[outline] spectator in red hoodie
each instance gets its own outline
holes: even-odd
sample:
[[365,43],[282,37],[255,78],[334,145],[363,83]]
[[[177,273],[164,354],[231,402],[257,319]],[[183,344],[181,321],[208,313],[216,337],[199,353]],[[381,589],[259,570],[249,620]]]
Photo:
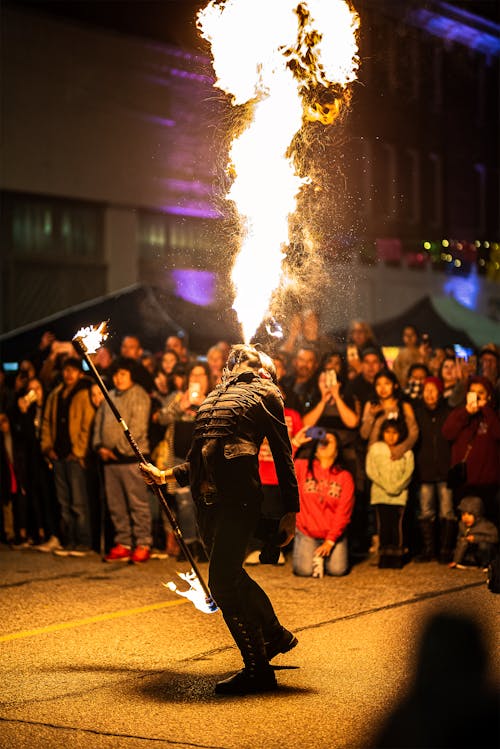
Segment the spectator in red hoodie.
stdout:
[[[300,576],[313,576],[313,557],[323,557],[325,574],[336,576],[344,575],[348,570],[348,545],[345,531],[350,521],[354,502],[354,482],[350,473],[341,466],[340,457],[340,441],[335,432],[327,431],[325,437],[314,444],[309,459],[296,459],[295,464],[300,500],[300,511],[296,519],[296,531],[293,554],[293,573]],[[293,438],[296,444],[308,442],[304,429]]]
[[445,438],[452,442],[451,466],[463,461],[466,463],[467,481],[461,486],[457,487],[455,499],[459,500],[468,495],[478,496],[484,501],[486,517],[494,522],[498,528],[499,520],[498,491],[500,476],[500,420],[492,405],[493,385],[486,377],[474,376],[469,379],[465,406],[453,409],[444,424],[442,431]]

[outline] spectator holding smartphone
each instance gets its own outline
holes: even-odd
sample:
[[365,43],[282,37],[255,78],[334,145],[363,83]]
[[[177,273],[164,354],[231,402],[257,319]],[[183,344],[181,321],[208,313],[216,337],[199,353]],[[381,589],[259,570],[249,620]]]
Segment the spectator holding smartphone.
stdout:
[[473,376],[468,382],[465,406],[454,408],[444,423],[442,430],[444,437],[452,443],[451,465],[455,466],[461,462],[465,462],[466,478],[463,484],[455,488],[455,500],[459,500],[465,496],[478,496],[483,500],[485,507],[485,516],[499,526],[499,511],[497,495],[500,478],[500,419],[491,404],[493,393],[493,386],[489,380],[481,376]]
[[357,456],[355,446],[357,438],[357,429],[360,420],[361,408],[360,402],[353,397],[352,393],[346,395],[344,391],[347,379],[345,363],[341,355],[336,353],[332,353],[327,356],[318,378],[318,385],[321,397],[317,404],[306,413],[303,418],[304,426],[309,427],[317,426],[326,428],[335,432],[340,440],[345,466],[356,477],[357,467]]
[[376,393],[376,400],[365,404],[360,431],[361,437],[368,441],[368,447],[381,438],[381,426],[386,419],[398,420],[402,425],[401,439],[392,445],[390,451],[393,461],[401,458],[407,450],[412,449],[418,437],[418,427],[412,406],[407,402],[403,402],[399,383],[393,371],[383,370],[376,375],[374,384]]

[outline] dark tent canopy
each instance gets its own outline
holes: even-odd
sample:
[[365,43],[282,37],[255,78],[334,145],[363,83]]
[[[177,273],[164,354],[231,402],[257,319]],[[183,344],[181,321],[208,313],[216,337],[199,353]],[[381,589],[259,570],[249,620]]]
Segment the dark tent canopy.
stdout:
[[131,334],[139,336],[143,347],[152,351],[162,350],[167,335],[178,334],[185,336],[190,350],[203,355],[211,345],[223,339],[232,343],[240,340],[241,334],[234,312],[230,309],[220,310],[198,306],[167,293],[163,290],[144,284],[137,284],[120,291],[78,305],[0,336],[0,356],[2,361],[18,361],[28,356],[37,348],[43,333],[48,330],[52,331],[58,340],[70,340],[81,327],[96,324],[103,320],[109,320],[110,337],[107,341],[117,353],[124,335]]
[[489,342],[500,344],[500,324],[493,321],[468,309],[450,297],[426,296],[398,316],[372,326],[377,340],[381,345],[390,346],[400,346],[402,331],[405,325],[411,324],[415,326],[420,333],[428,333],[433,346],[444,346],[458,344],[467,348],[479,348]]

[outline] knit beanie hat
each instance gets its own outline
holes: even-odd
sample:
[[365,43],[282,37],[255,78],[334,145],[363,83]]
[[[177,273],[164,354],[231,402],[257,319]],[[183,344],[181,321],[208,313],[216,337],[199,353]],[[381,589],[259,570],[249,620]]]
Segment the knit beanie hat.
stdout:
[[438,390],[438,392],[442,395],[444,391],[444,386],[443,381],[438,377],[434,376],[430,376],[426,378],[425,379],[423,383],[424,388],[427,383],[431,383],[435,385]]

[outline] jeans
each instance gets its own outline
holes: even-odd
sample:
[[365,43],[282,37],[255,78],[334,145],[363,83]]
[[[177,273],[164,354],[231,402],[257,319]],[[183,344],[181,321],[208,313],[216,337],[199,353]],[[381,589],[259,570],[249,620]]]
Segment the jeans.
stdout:
[[60,509],[63,540],[64,544],[71,547],[81,546],[91,548],[91,534],[86,474],[85,470],[77,460],[54,460],[54,471],[56,494]]
[[104,473],[106,496],[108,506],[115,533],[115,544],[120,544],[127,547],[138,546],[152,546],[152,529],[151,510],[148,495],[149,491],[138,469],[136,464],[105,464]]
[[446,481],[433,483],[421,483],[419,491],[419,501],[420,507],[419,520],[434,520],[436,516],[436,505],[435,498],[437,493],[439,508],[439,517],[443,519],[455,520],[455,515],[453,505],[453,495],[452,490],[447,487]]
[[175,494],[177,513],[177,518],[180,529],[186,543],[191,543],[198,540],[199,536],[197,527],[196,512],[196,508],[189,488],[185,487],[180,489],[175,489]]
[[[319,539],[310,537],[297,530],[294,541],[293,556],[293,571],[295,575],[302,576],[312,576],[313,560],[316,549],[323,543],[324,539]],[[340,576],[345,575],[348,569],[348,546],[347,539],[344,534],[336,543],[330,555],[325,558],[325,573],[332,576]]]

